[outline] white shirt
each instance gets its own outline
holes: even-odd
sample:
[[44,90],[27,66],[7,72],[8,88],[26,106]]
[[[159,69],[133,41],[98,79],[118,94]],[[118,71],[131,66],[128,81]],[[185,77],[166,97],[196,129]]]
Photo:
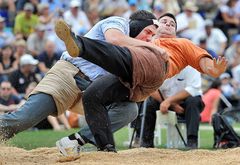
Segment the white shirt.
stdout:
[[90,30],[91,26],[91,25],[88,18],[85,13],[86,12],[84,12],[80,10],[79,9],[77,17],[74,17],[71,12],[70,10],[69,10],[65,12],[63,16],[65,21],[71,26],[71,30],[76,34],[79,35],[83,35],[85,34]]
[[174,95],[179,92],[183,90],[186,90],[192,97],[202,95],[201,84],[201,76],[200,72],[199,72],[190,66],[188,66],[184,69],[178,74],[173,77],[166,80],[164,82],[160,88],[159,88],[162,93],[165,97],[169,97]]
[[176,16],[177,26],[177,32],[182,30],[188,27],[188,29],[183,31],[179,34],[180,36],[181,37],[191,39],[197,34],[203,30],[204,26],[204,20],[201,16],[201,15],[197,13],[193,13],[191,17],[187,17],[187,15],[183,12]]
[[227,37],[225,35],[220,29],[216,28],[212,28],[210,36],[207,36],[205,29],[202,33],[198,33],[194,36],[192,40],[195,44],[199,45],[199,42],[202,37],[206,38],[207,49],[209,49],[213,51],[218,54],[218,55],[222,53],[223,52],[218,52],[222,50],[221,49],[219,46],[223,43],[226,43],[227,41]]

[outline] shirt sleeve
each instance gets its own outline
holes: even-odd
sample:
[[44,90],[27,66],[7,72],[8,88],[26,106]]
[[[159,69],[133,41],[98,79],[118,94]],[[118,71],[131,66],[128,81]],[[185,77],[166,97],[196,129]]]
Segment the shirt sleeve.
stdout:
[[189,40],[188,39],[184,39],[181,41],[185,43],[182,45],[184,45],[182,50],[185,52],[183,53],[185,57],[184,57],[187,61],[188,65],[192,66],[194,68],[199,71],[199,72],[204,73],[201,68],[199,63],[201,58],[206,57],[210,58],[211,59],[212,59],[211,55],[205,50],[199,47],[194,44]]
[[126,35],[129,35],[129,25],[128,21],[124,18],[118,17],[111,17],[105,21],[101,24],[102,33],[105,33],[107,30],[112,29],[117,29]]

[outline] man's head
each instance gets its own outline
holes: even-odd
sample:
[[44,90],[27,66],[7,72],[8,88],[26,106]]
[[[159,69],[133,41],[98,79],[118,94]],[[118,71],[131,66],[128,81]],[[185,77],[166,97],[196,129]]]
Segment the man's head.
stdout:
[[158,23],[156,17],[150,12],[144,10],[140,10],[135,12],[130,16],[129,28],[130,26],[130,37],[131,37],[145,41],[151,41],[152,37],[156,34],[156,30],[158,26]]
[[36,66],[38,64],[38,60],[34,59],[32,55],[28,54],[24,54],[26,55],[21,56],[20,61],[20,69],[23,74],[28,74],[32,72],[33,72],[34,66]]
[[12,93],[12,86],[10,82],[8,81],[4,81],[3,82],[2,81],[0,85],[1,97],[3,98],[7,98],[5,99],[9,98],[9,97]]
[[25,12],[25,16],[28,18],[30,18],[33,12],[34,8],[32,4],[30,3],[25,3],[24,8],[23,8]]
[[212,35],[211,34],[211,31],[213,27],[213,21],[209,19],[205,20],[205,29],[208,36]]
[[161,38],[165,37],[167,38],[176,37],[176,33],[177,25],[176,19],[174,15],[170,13],[166,13],[162,15],[158,18],[159,24],[159,26],[157,30],[157,37],[163,37]]

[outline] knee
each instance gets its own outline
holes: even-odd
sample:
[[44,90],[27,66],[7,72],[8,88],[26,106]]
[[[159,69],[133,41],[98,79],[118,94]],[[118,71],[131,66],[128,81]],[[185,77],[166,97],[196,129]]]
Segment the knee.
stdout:
[[0,123],[0,141],[5,141],[13,137],[16,133],[16,131],[14,127],[12,127],[8,124],[4,122],[0,119],[1,120]]
[[191,96],[189,97],[185,100],[185,103],[188,105],[196,106],[199,106],[201,102],[201,97],[196,96],[198,97],[193,97]]

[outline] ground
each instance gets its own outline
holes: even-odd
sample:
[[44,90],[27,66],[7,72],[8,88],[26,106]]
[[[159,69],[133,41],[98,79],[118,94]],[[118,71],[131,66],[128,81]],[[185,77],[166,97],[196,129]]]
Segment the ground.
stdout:
[[82,152],[79,156],[73,157],[64,157],[59,153],[55,147],[51,148],[40,148],[28,151],[20,148],[12,147],[0,146],[0,165],[10,164],[8,165],[17,164],[31,165],[34,164],[59,164],[63,165],[68,164],[99,165],[99,164],[104,165],[154,165],[158,164],[165,165],[205,165],[209,164],[214,165],[236,165],[240,164],[240,148],[231,149],[225,150],[200,150],[184,151],[169,149],[144,149],[144,148],[119,151],[118,153],[113,153],[95,152],[97,151],[89,152]]

